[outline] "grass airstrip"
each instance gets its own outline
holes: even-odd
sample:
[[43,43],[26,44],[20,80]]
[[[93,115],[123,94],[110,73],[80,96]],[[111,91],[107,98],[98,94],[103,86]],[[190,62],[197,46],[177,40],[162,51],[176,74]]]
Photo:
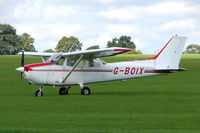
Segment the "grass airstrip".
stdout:
[[[58,91],[59,87],[45,87],[43,97],[35,97],[34,94],[39,87],[35,85],[29,85],[24,79],[20,81],[20,73],[14,70],[20,66],[20,56],[0,56],[0,133],[105,133],[129,133],[133,132],[140,133],[200,133],[200,55],[183,55],[180,66],[189,70],[187,71],[174,73],[169,75],[132,79],[125,81],[127,82],[118,81],[90,84],[88,86],[91,90],[92,94],[89,96],[84,96],[80,95],[80,86],[72,86],[67,96],[59,96]],[[102,59],[107,62],[112,62],[130,60],[152,57],[151,55],[119,55]],[[25,64],[41,62],[41,58],[26,56],[25,59]]]

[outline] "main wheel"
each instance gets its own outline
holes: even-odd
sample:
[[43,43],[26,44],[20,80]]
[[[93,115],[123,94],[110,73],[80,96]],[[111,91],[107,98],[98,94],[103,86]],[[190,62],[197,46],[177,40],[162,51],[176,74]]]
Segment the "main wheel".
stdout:
[[37,97],[39,97],[43,96],[43,92],[39,90],[38,89],[35,93],[36,98]]
[[59,95],[68,95],[68,89],[64,87],[61,87],[59,90]]
[[81,95],[90,95],[91,92],[89,88],[87,87],[83,87],[85,88],[81,89]]

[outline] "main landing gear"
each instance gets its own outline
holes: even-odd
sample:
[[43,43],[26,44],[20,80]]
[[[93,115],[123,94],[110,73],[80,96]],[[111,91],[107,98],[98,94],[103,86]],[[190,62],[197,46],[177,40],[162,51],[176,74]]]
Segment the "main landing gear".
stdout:
[[67,88],[63,86],[63,88],[62,86],[59,90],[59,95],[68,95],[68,91],[70,87],[70,86]]
[[91,92],[89,88],[87,87],[83,87],[81,90],[81,95],[90,95]]
[[91,92],[89,88],[88,87],[84,87],[83,83],[79,83],[79,84],[81,88],[81,95],[90,95]]
[[[59,90],[59,95],[68,95],[68,91],[70,88],[70,86],[67,88],[63,86],[63,88],[62,86]],[[91,92],[89,88],[88,87],[84,87],[82,88],[81,89],[81,95],[90,95]]]
[[[91,93],[90,89],[88,87],[84,87],[84,85],[82,84],[80,84],[81,90],[81,95],[90,95]],[[70,88],[70,86],[67,87],[69,88],[67,88],[63,86],[63,87],[60,88],[58,93],[60,94],[58,95],[68,95],[68,91]],[[43,96],[43,92],[42,91],[43,87],[41,84],[39,90],[36,91],[35,94],[36,97],[40,97]]]
[[[62,86],[59,90],[59,95],[68,95],[68,91],[70,88],[70,86],[67,88],[63,86],[63,88]],[[81,89],[81,95],[90,95],[91,92],[89,88],[87,87],[82,86]]]

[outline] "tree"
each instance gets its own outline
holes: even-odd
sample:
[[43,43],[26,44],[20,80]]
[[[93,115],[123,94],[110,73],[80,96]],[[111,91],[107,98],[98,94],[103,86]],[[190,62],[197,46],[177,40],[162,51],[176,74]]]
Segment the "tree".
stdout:
[[79,42],[78,38],[71,36],[69,38],[65,36],[61,38],[58,43],[56,49],[55,47],[56,52],[70,52],[78,50],[81,50],[82,45],[83,44]]
[[191,44],[187,46],[185,51],[183,52],[186,54],[200,54],[200,45],[195,44]]
[[56,52],[52,49],[47,49],[45,50],[44,51],[44,52],[48,53],[52,53]]
[[115,38],[112,39],[112,41],[108,41],[107,46],[110,47],[122,47],[126,48],[135,49],[136,47],[133,41],[131,41],[131,37],[129,36],[121,36],[119,39]]
[[11,55],[16,54],[22,50],[24,47],[25,51],[35,51],[35,49],[33,45],[34,41],[34,40],[31,36],[26,33],[22,34],[21,36],[16,34],[16,29],[10,25],[8,24],[0,24],[0,55],[4,55],[6,54]]
[[99,45],[96,45],[92,46],[86,49],[86,50],[99,49]]
[[7,34],[5,35],[10,34],[16,35],[16,29],[10,25],[8,24],[0,24],[0,34]]
[[24,49],[24,51],[36,51],[34,46],[33,45],[34,41],[34,37],[33,39],[29,34],[25,33],[23,33],[20,37],[20,44],[21,42],[20,47],[21,45],[20,49]]
[[4,54],[2,55],[7,54],[16,54],[18,51],[19,40],[20,40],[18,35],[16,35],[16,29],[10,25],[8,24],[0,24],[0,53],[1,55]]

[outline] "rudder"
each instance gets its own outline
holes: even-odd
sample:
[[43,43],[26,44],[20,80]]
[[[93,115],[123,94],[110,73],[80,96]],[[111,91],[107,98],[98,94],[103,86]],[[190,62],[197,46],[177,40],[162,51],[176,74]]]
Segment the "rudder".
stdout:
[[154,58],[155,60],[155,69],[158,70],[175,69],[173,70],[179,69],[179,65],[181,57],[185,44],[187,37],[179,36],[176,35],[172,37],[163,48]]

